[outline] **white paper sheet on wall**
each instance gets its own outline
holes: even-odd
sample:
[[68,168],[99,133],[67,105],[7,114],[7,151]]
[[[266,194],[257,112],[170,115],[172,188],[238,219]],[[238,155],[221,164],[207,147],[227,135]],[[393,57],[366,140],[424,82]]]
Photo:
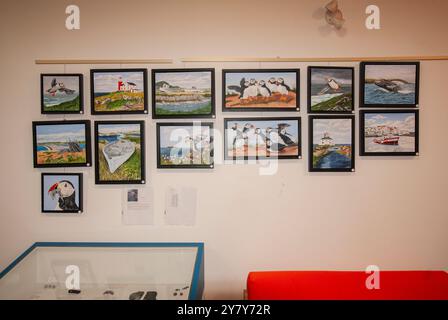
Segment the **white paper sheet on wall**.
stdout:
[[153,207],[152,190],[148,187],[143,188],[126,188],[123,190],[123,194],[122,223],[126,225],[153,225],[154,223]]
[[196,212],[197,192],[197,188],[187,187],[170,187],[166,189],[165,204],[165,223],[168,225],[180,225],[191,226],[195,225],[196,221]]

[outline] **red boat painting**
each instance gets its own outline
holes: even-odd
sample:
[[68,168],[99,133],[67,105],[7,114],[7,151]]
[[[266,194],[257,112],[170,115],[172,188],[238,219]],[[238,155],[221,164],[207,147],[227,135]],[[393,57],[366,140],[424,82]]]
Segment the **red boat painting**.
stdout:
[[399,137],[397,136],[386,136],[379,139],[374,139],[373,141],[378,144],[389,145],[398,145],[399,139]]

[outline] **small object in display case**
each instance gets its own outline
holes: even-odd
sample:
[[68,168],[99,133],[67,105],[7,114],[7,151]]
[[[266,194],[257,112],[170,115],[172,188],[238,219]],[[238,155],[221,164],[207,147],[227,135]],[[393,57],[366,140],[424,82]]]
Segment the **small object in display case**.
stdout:
[[[104,243],[70,242],[57,243],[49,242],[37,242],[24,252],[4,270],[0,274],[0,300],[167,300],[171,299],[184,300],[197,300],[202,299],[204,284],[204,243]],[[79,278],[79,286],[74,287],[66,287],[67,280]],[[172,295],[177,288],[178,294]],[[78,270],[69,272],[66,270]]]

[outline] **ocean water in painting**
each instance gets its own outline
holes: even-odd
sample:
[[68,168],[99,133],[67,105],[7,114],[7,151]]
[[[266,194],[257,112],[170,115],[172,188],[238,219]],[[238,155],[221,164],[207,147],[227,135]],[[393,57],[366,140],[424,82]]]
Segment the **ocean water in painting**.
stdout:
[[352,84],[352,69],[329,69],[313,68],[311,72],[311,105],[312,111],[349,111],[353,109]]
[[[336,145],[334,149],[329,151],[326,155],[320,158],[316,163],[314,167],[322,169],[341,168],[351,168],[352,162],[350,156],[346,154],[339,153],[338,150],[345,148],[351,148],[351,145]],[[314,144],[314,151],[320,146]]]
[[160,126],[160,141],[159,160],[161,165],[209,165],[213,163],[212,153],[213,147],[213,143],[211,135],[210,127],[206,126]]
[[350,169],[352,166],[352,119],[313,119],[313,168],[322,169]]
[[197,72],[187,71],[185,72],[164,72],[156,73],[155,78],[155,110],[156,115],[193,115],[210,114],[212,111],[212,71]]
[[43,97],[44,111],[78,111],[80,108],[79,93],[79,78],[71,76],[43,76],[43,91],[42,93]]
[[402,84],[400,91],[396,92],[389,92],[379,87],[374,84],[365,84],[365,103],[368,104],[415,104],[415,84]]
[[415,114],[403,112],[404,113],[365,113],[365,119],[364,140],[366,152],[415,152],[416,142],[416,133]]
[[86,160],[86,147],[85,124],[62,124],[60,125],[40,125],[36,127],[36,148],[37,164],[64,164],[84,163]]
[[365,71],[364,102],[366,104],[397,105],[416,104],[416,65],[367,65]]

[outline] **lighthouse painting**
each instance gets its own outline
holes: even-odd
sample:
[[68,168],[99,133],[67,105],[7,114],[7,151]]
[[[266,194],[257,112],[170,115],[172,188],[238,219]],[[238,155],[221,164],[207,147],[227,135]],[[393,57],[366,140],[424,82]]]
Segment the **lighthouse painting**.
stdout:
[[148,113],[147,102],[147,69],[98,69],[96,70],[91,70],[91,102],[92,114],[144,114]]
[[310,116],[309,121],[309,140],[310,155],[309,162],[309,171],[330,171],[338,172],[349,171],[354,171],[354,116]]

